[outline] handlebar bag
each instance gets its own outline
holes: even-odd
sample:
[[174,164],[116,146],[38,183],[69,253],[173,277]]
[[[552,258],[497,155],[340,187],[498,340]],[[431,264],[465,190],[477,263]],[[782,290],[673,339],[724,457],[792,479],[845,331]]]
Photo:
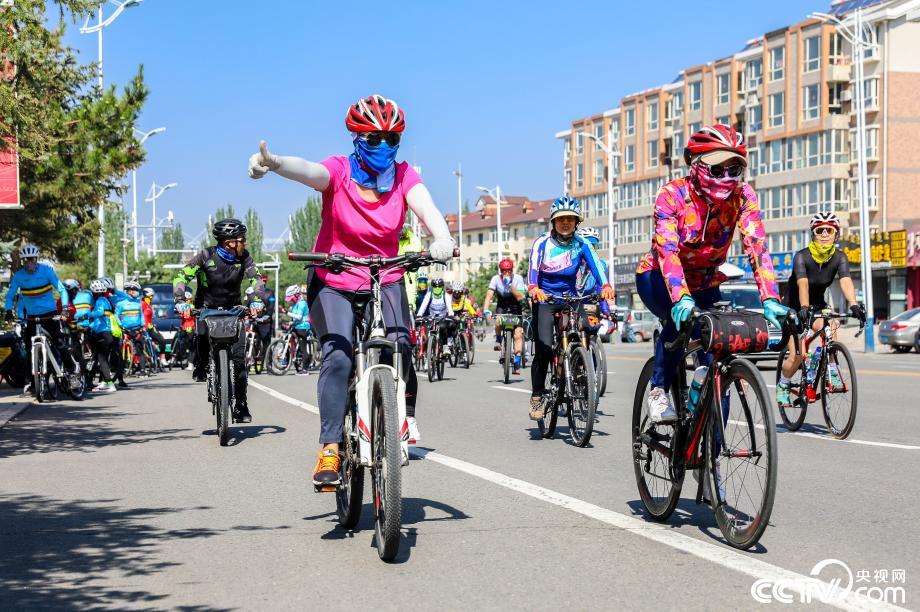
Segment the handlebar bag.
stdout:
[[205,319],[208,331],[208,335],[212,340],[219,341],[234,341],[238,339],[240,321],[238,317],[234,315],[208,315]]
[[703,350],[717,356],[725,356],[731,354],[747,354],[763,352],[767,348],[769,339],[768,326],[766,321],[761,313],[746,311],[734,311],[732,312],[711,312],[703,314],[699,319],[700,336]]

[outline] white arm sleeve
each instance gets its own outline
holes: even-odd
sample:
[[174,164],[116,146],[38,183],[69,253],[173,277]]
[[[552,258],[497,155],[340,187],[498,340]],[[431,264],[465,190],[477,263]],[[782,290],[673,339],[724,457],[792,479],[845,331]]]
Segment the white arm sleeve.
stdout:
[[[439,254],[435,253],[434,243],[449,244],[448,251],[453,249],[453,241],[448,226],[442,214],[435,205],[429,191],[424,184],[419,183],[410,189],[406,196],[408,206],[424,225],[433,237],[432,255],[440,259]],[[447,253],[443,258],[451,257]]]
[[321,192],[329,186],[330,174],[326,167],[321,164],[292,156],[272,156],[279,165],[274,172],[285,178],[297,181]]
[[416,318],[421,318],[424,313],[428,307],[431,300],[432,294],[429,290],[425,296],[416,314]]

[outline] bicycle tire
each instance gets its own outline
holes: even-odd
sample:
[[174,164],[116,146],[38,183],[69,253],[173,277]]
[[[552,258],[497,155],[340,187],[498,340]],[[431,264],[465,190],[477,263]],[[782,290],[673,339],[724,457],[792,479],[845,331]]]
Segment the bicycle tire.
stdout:
[[[753,441],[762,440],[766,455],[766,463],[761,456],[743,468],[725,464],[733,459],[750,460],[751,456],[726,457],[720,452],[719,463],[715,463],[713,450],[716,444],[717,425],[714,417],[709,419],[708,443],[704,445],[705,466],[708,471],[709,495],[717,523],[727,542],[735,548],[745,550],[757,544],[769,522],[775,497],[778,466],[776,431],[768,388],[756,366],[746,359],[736,358],[731,361],[722,377],[722,389],[730,392],[732,388],[739,392],[740,413],[733,418],[732,402],[729,402],[728,412],[721,406],[722,418],[726,425],[726,438],[732,441],[736,438],[729,433],[729,426],[735,425]],[[760,506],[747,513],[739,509],[736,504],[748,500],[755,506],[754,496],[744,488],[744,477],[748,475],[750,469],[756,469],[763,463],[766,469],[765,488]],[[726,486],[721,488],[735,496],[734,505],[725,499],[719,485],[720,469],[722,474],[727,473],[729,478],[740,475],[742,479],[740,486]],[[762,421],[754,414],[749,401],[741,400],[744,383],[753,393],[744,392],[743,397],[756,399],[762,415]],[[743,530],[738,528],[739,517],[743,515],[751,518],[750,527]],[[761,446],[755,443],[748,445],[755,448],[742,448],[740,453],[759,452]]]
[[275,375],[281,376],[287,373],[291,366],[294,360],[290,358],[288,347],[288,343],[286,339],[282,337],[273,341],[269,347],[270,353],[270,372]]
[[839,372],[843,371],[838,357],[842,354],[847,364],[847,372],[849,379],[850,398],[848,416],[844,419],[836,419],[832,416],[828,406],[829,397],[838,396],[838,393],[829,391],[830,385],[828,379],[828,367],[824,368],[821,397],[822,401],[822,410],[829,433],[837,439],[844,439],[848,437],[854,428],[858,404],[856,371],[854,363],[848,348],[844,345],[832,340],[828,345],[826,350],[828,366],[833,355]]
[[597,386],[592,359],[585,347],[578,345],[571,348],[566,358],[569,363],[569,370],[573,392],[573,396],[567,398],[568,408],[566,414],[573,443],[578,447],[584,447],[589,443],[593,430],[597,404]]
[[[789,431],[794,432],[800,429],[806,418],[808,401],[806,386],[802,373],[802,366],[800,366],[790,381],[790,398],[793,403],[789,406],[781,406],[777,403],[779,413],[785,428]],[[776,374],[775,381],[778,385],[782,371],[782,365],[788,353],[788,347],[782,349],[777,359]]]
[[427,364],[427,373],[429,382],[434,382],[437,375],[437,369],[438,357],[437,352],[438,350],[436,337],[433,335],[429,337],[428,346],[427,353],[428,351]]
[[469,356],[469,352],[467,342],[467,338],[465,333],[461,333],[458,337],[459,346],[458,359],[458,365],[463,367],[465,369],[469,369],[470,365]]
[[227,446],[229,439],[230,417],[230,383],[229,358],[227,349],[222,348],[217,350],[218,361],[217,365],[218,379],[216,387],[217,417],[217,422],[219,442],[220,446]]
[[372,469],[373,497],[375,508],[375,532],[378,554],[383,561],[391,561],[399,551],[402,504],[401,477],[402,454],[399,436],[399,427],[395,384],[392,378],[386,370],[378,369],[371,373],[371,405],[373,425],[372,435],[374,460]]
[[544,417],[537,421],[538,428],[543,439],[549,439],[554,435],[558,420],[559,408],[558,398],[553,393],[547,396],[544,396],[543,401],[546,403],[544,411]]
[[513,343],[513,338],[511,334],[507,329],[503,333],[502,338],[503,372],[504,384],[509,384],[512,370],[513,350],[512,341]]
[[354,397],[351,396],[351,405],[346,411],[344,423],[342,441],[340,445],[340,467],[339,471],[340,483],[336,489],[337,512],[339,525],[347,529],[353,529],[359,522],[363,506],[364,470],[360,463],[358,435],[356,424]]
[[466,335],[467,337],[468,362],[470,366],[474,364],[475,358],[475,335],[469,331]]
[[597,382],[598,393],[598,397],[603,396],[606,391],[608,374],[606,356],[600,341],[595,335],[591,340],[590,344],[591,348],[592,358],[595,368],[595,374]]
[[65,374],[66,378],[66,386],[68,394],[74,401],[81,401],[86,397],[87,391],[86,376],[82,373],[77,377],[80,382],[75,388],[72,383],[71,374]]
[[122,350],[122,359],[125,366],[126,373],[129,375],[136,375],[136,368],[134,360],[134,354],[133,343],[125,338]]
[[[640,374],[634,398],[632,420],[632,445],[634,470],[641,501],[650,518],[659,522],[667,520],[673,512],[679,500],[685,472],[681,471],[675,477],[670,457],[674,455],[677,429],[675,425],[651,425],[648,420],[646,394],[649,388],[654,364],[654,357],[648,359]],[[652,457],[662,459],[657,470],[652,471]],[[653,440],[658,443],[662,443],[660,450],[649,448],[648,443]],[[672,400],[676,402],[676,392],[677,384],[672,384],[671,392]],[[662,484],[660,489],[653,485]]]

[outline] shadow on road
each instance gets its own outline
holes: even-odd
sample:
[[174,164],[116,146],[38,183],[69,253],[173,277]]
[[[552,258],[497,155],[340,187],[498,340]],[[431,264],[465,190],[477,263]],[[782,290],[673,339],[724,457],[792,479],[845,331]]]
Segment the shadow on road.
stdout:
[[[0,495],[0,538],[3,542],[3,552],[0,558],[0,601],[4,609],[68,609],[163,608],[159,602],[170,594],[159,594],[137,587],[138,577],[153,575],[177,564],[166,560],[158,551],[158,545],[179,539],[209,538],[220,532],[206,528],[184,529],[164,529],[152,524],[157,517],[168,514],[208,508],[126,508],[118,505],[117,500],[69,501],[34,495]],[[213,610],[218,609],[205,605],[182,608],[190,610]]]
[[[270,425],[243,426],[239,425],[231,425],[229,429],[231,435],[227,446],[234,446],[239,444],[248,439],[259,437],[263,435],[268,435],[282,433],[287,431],[286,427]],[[217,435],[216,429],[203,430],[201,435]]]

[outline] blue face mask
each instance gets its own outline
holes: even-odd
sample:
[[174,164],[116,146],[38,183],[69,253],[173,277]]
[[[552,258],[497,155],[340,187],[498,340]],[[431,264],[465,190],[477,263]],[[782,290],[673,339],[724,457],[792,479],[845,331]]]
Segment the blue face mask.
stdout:
[[395,162],[398,146],[394,147],[384,142],[375,147],[369,146],[363,138],[356,137],[354,141],[355,152],[350,156],[350,161],[352,178],[364,187],[373,188],[382,193],[390,191],[395,180]]
[[220,246],[216,247],[216,252],[220,258],[226,262],[231,263],[236,263],[238,260],[234,254]]

